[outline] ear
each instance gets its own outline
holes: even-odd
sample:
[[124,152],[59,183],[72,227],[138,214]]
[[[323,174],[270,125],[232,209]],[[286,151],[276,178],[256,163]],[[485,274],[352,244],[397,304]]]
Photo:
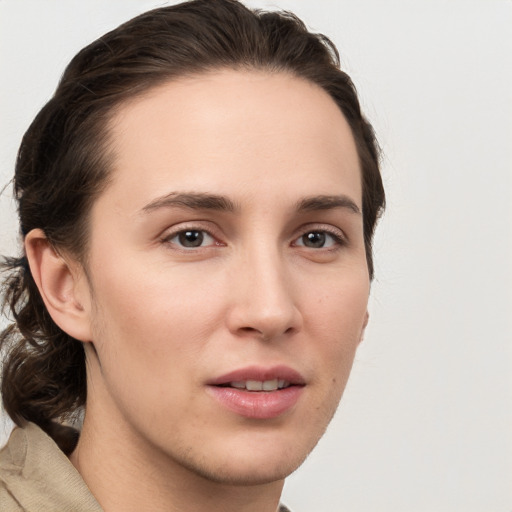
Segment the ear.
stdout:
[[366,310],[363,322],[363,324],[360,335],[359,342],[360,343],[363,341],[365,333],[366,328],[368,324],[369,318],[369,314],[368,310]]
[[42,230],[34,229],[27,234],[25,240],[25,249],[32,276],[47,309],[54,322],[65,332],[72,337],[85,342],[91,340],[90,319],[90,293],[88,283],[84,272],[80,264],[71,258],[65,258],[59,254],[48,240]]

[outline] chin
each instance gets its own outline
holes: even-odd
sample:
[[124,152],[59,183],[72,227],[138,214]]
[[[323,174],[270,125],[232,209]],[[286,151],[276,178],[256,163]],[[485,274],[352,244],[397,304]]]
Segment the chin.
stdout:
[[307,436],[293,435],[290,431],[286,435],[274,436],[262,435],[254,432],[246,436],[242,436],[236,441],[225,444],[221,450],[210,451],[194,457],[191,451],[180,463],[190,471],[212,482],[228,485],[239,486],[251,486],[262,485],[283,480],[296,470],[303,462],[316,445],[322,435]]
[[269,461],[263,464],[258,461],[229,461],[223,465],[216,465],[213,467],[204,463],[200,465],[189,464],[188,469],[192,471],[207,480],[219,484],[234,486],[255,486],[268,484],[283,480],[296,470],[302,463],[307,455],[295,461],[285,460],[279,462]]

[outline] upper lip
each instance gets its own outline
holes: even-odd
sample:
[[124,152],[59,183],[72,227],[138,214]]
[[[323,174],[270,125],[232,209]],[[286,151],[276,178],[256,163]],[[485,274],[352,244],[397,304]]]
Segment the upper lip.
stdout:
[[299,372],[285,365],[268,367],[256,366],[250,366],[234,370],[208,381],[207,385],[223,385],[232,382],[249,381],[247,380],[260,381],[267,381],[277,379],[284,380],[290,383],[290,385],[305,385],[305,379]]

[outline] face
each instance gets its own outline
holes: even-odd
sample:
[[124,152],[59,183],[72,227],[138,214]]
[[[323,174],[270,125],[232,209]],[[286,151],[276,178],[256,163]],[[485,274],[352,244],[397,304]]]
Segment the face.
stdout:
[[223,71],[167,83],[120,108],[110,125],[115,155],[112,182],[93,205],[88,263],[91,337],[88,353],[89,385],[88,414],[100,416],[102,424],[111,426],[133,448],[215,481],[255,483],[282,479],[297,467],[321,437],[339,402],[365,325],[369,283],[363,238],[360,170],[355,146],[348,124],[331,98],[317,86],[289,75],[258,72]]

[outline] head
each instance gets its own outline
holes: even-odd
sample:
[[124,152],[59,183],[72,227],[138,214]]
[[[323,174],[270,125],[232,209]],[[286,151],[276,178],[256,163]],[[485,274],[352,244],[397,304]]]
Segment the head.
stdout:
[[[310,423],[299,443],[303,447],[288,466],[275,459],[273,478],[284,476],[296,467],[321,436],[339,400],[366,322],[366,300],[373,273],[372,234],[385,202],[373,129],[362,115],[353,84],[339,66],[337,51],[326,37],[310,33],[293,14],[254,12],[231,0],[200,0],[147,12],[112,31],[82,50],[69,64],[54,95],[32,123],[21,144],[16,168],[15,187],[26,251],[20,259],[7,261],[10,270],[5,295],[17,322],[3,332],[1,341],[11,347],[5,364],[2,391],[6,410],[18,424],[32,420],[57,437],[52,424],[89,404],[87,381],[95,380],[96,395],[92,400],[99,416],[106,403],[160,452],[180,451],[184,465],[203,463],[205,474],[219,473],[202,450],[201,438],[209,428],[199,410],[213,419],[218,402],[230,402],[223,390],[230,381],[246,380],[236,374],[221,382],[233,369],[270,366],[294,382],[319,415],[309,420],[293,403],[284,412],[265,404],[252,415],[245,410],[220,413],[207,444],[229,479],[231,468],[221,454],[254,443],[266,458],[279,442],[289,454],[293,423]],[[216,428],[233,431],[233,444],[214,443]],[[342,247],[346,235],[354,242],[343,262],[333,248]],[[129,388],[129,380],[153,376],[147,387]],[[197,383],[208,389],[208,397],[197,399]],[[178,417],[186,418],[188,435],[179,429]],[[169,401],[166,392],[180,387],[184,390]],[[322,368],[331,380],[315,383]],[[167,447],[169,429],[179,442]],[[217,367],[212,363],[219,351],[224,354]],[[270,418],[257,417],[274,408]],[[290,393],[289,401],[303,400]],[[66,449],[63,436],[56,439]],[[292,369],[279,369],[286,362]]]

